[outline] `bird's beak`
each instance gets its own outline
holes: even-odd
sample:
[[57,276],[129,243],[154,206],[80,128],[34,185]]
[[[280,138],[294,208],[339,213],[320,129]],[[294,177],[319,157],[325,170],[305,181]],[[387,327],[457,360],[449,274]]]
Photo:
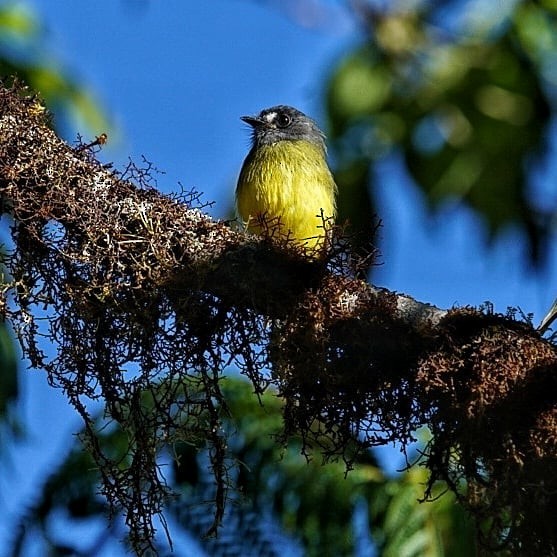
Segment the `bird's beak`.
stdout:
[[265,121],[257,117],[251,116],[242,116],[240,119],[245,122],[252,127],[255,128],[259,127],[265,124]]

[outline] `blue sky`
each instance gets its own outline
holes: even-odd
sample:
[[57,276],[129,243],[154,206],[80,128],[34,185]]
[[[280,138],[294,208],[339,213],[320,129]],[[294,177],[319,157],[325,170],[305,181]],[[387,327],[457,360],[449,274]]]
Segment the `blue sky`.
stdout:
[[[209,212],[217,218],[229,215],[237,175],[248,146],[248,132],[238,117],[275,104],[292,104],[323,123],[323,82],[340,58],[358,41],[358,29],[339,1],[302,3],[314,9],[302,14],[295,0],[284,2],[237,0],[191,0],[83,2],[72,0],[27,0],[46,26],[47,55],[61,61],[64,68],[93,90],[111,118],[109,130],[85,130],[78,121],[65,132],[68,139],[107,132],[110,140],[101,157],[122,167],[130,156],[138,162],[143,154],[166,174],[158,176],[158,187],[165,192],[179,191],[179,183],[203,192],[205,200],[216,202]],[[520,306],[524,312],[534,312],[537,323],[557,292],[556,253],[553,249],[547,270],[537,274],[526,269],[520,239],[511,231],[486,249],[482,227],[473,213],[451,205],[435,216],[428,215],[417,191],[408,183],[393,160],[387,160],[378,169],[378,191],[382,244],[382,264],[373,278],[377,284],[439,306],[476,305],[489,299],[503,313],[508,306]],[[14,509],[32,493],[45,472],[60,458],[79,422],[60,393],[49,388],[42,372],[32,371],[25,374],[24,411],[29,420],[29,439],[12,459],[11,486],[1,485],[0,494],[7,509]],[[0,519],[0,540],[9,532],[9,516]]]

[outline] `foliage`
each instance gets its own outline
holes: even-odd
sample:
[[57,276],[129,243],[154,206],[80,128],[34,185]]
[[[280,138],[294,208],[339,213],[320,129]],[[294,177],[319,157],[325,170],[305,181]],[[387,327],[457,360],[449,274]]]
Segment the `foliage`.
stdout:
[[547,154],[547,132],[555,104],[557,23],[555,3],[520,0],[494,9],[490,2],[475,2],[473,9],[468,2],[431,2],[355,3],[367,39],[340,63],[330,78],[327,94],[330,135],[340,170],[337,174],[341,195],[341,216],[353,222],[356,229],[362,231],[362,222],[369,222],[375,204],[372,183],[379,180],[373,171],[377,161],[394,152],[401,152],[407,171],[433,209],[454,201],[470,207],[482,217],[490,237],[511,226],[519,228],[529,241],[531,262],[541,262],[550,230],[549,225],[554,206],[536,206],[532,194],[529,171]]
[[[19,398],[18,375],[18,368],[15,348],[10,329],[5,323],[0,323],[0,422],[4,422],[0,425],[0,431],[4,432],[4,426],[7,426],[11,433],[16,433],[19,427],[16,422],[17,418],[13,410],[13,406]],[[1,444],[4,448],[4,443]]]
[[78,121],[85,127],[98,134],[107,128],[107,119],[98,101],[88,89],[61,67],[60,63],[48,55],[48,49],[41,24],[31,9],[21,2],[3,2],[0,6],[0,77],[16,76],[38,92],[55,115],[57,129],[63,129],[72,121]]
[[[285,448],[276,440],[281,428],[281,399],[271,392],[264,393],[260,402],[253,396],[252,387],[245,379],[230,376],[225,382],[224,391],[226,404],[231,416],[223,424],[230,433],[231,457],[239,463],[238,472],[229,485],[230,496],[236,503],[227,514],[226,521],[237,526],[232,533],[226,526],[217,538],[203,538],[206,514],[205,500],[210,482],[206,467],[208,456],[205,450],[197,451],[190,444],[178,443],[172,453],[172,472],[167,476],[179,499],[169,501],[168,518],[175,526],[202,540],[202,546],[211,555],[228,555],[232,549],[243,555],[263,554],[254,549],[265,547],[268,556],[281,555],[272,531],[278,526],[301,545],[307,556],[350,556],[373,543],[382,556],[437,556],[466,557],[474,555],[472,530],[461,509],[449,495],[432,502],[418,503],[427,475],[425,469],[417,469],[392,477],[386,476],[377,465],[371,453],[361,455],[355,469],[347,475],[343,463],[322,464],[318,454],[308,460],[300,454],[300,444],[294,440]],[[107,509],[97,493],[99,477],[91,457],[76,443],[63,463],[50,477],[43,488],[42,497],[23,517],[11,553],[14,557],[25,554],[32,533],[42,538],[43,551],[57,556],[63,547],[79,554],[79,543],[52,527],[53,517],[65,516],[69,527],[103,519]],[[99,439],[106,450],[126,458],[126,435],[118,428],[107,428],[103,419],[98,419]],[[120,532],[116,528],[93,539],[90,545],[98,551],[116,540]],[[159,539],[157,549],[164,553],[165,539]],[[92,548],[81,548],[82,555],[93,554]],[[356,529],[358,515],[364,524]]]

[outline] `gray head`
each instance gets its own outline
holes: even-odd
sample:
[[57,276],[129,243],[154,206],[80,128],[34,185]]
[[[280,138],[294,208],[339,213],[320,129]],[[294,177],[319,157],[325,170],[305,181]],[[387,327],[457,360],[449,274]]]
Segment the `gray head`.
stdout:
[[265,109],[256,116],[244,116],[240,118],[252,127],[252,140],[254,145],[267,145],[285,140],[307,140],[322,146],[325,150],[324,135],[313,120],[300,111],[292,107],[284,105],[279,105]]

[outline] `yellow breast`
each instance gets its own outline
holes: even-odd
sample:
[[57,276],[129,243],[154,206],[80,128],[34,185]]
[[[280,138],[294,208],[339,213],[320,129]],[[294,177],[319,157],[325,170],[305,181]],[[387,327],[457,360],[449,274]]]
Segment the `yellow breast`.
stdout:
[[308,141],[294,140],[265,145],[252,149],[244,162],[240,175],[236,192],[237,211],[252,232],[273,237],[287,237],[311,251],[322,248],[329,229],[333,224],[336,213],[336,186],[327,164],[324,151],[320,146]]

